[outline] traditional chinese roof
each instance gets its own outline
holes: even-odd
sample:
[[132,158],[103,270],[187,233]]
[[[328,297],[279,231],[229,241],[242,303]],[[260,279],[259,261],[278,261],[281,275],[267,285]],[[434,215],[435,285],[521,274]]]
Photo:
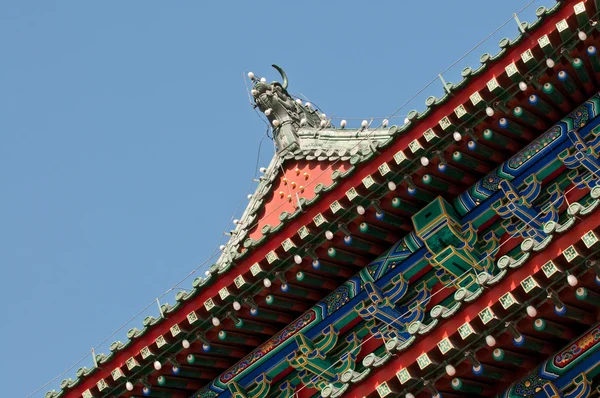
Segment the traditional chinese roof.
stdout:
[[[462,218],[492,210],[489,205],[478,207],[489,198],[497,197],[497,176],[507,176],[502,167],[516,153],[525,154],[521,163],[541,150],[520,151],[598,89],[596,81],[600,68],[596,54],[587,48],[598,43],[598,35],[589,22],[596,9],[593,2],[561,1],[550,9],[539,7],[536,22],[521,25],[523,32],[513,40],[502,39],[497,55],[483,54],[479,68],[464,68],[462,82],[447,85],[444,98],[428,97],[425,111],[411,111],[404,126],[364,126],[358,129],[334,128],[330,120],[308,105],[296,102],[287,92],[287,77],[283,76],[284,84],[253,80],[256,105],[272,122],[278,149],[217,262],[210,268],[207,278],[196,278],[190,292],[179,292],[175,305],[163,304],[163,317],[146,317],[141,328],[128,331],[129,341],[112,343],[110,354],[97,355],[98,367],[78,369],[77,379],[64,380],[60,392],[48,392],[47,398],[67,396],[134,396],[150,386],[154,396],[186,397],[225,373],[237,381],[249,379],[240,363],[247,362],[250,370],[256,364],[247,354],[276,349],[272,342],[291,330],[302,330],[302,319],[309,323],[317,320],[305,318],[312,305],[327,305],[328,293],[341,284],[362,283],[354,276],[383,252],[390,254],[397,246],[388,249],[403,236],[404,247],[419,249],[411,218],[438,195],[453,203]],[[396,371],[373,371],[369,380],[375,378],[378,385],[391,384]],[[411,354],[390,362],[397,371],[399,365],[412,366]],[[155,360],[184,371],[173,377],[168,365],[157,371],[152,367]],[[481,230],[501,221],[488,215],[476,228]],[[375,384],[368,382],[366,392],[357,381],[356,394],[367,397]],[[265,289],[265,277],[274,287],[291,294],[287,296]],[[589,81],[583,81],[582,70],[571,59],[583,60]],[[588,33],[583,41],[577,38],[578,29]],[[560,238],[556,247],[562,248],[569,240]],[[546,58],[552,59],[556,66],[547,67]],[[357,334],[367,333],[362,322]],[[126,389],[126,381],[133,383],[133,391]],[[486,296],[472,304],[482,306]],[[427,340],[429,345],[439,342],[431,337]],[[349,244],[347,230],[353,235]],[[210,344],[211,352],[202,352]]]

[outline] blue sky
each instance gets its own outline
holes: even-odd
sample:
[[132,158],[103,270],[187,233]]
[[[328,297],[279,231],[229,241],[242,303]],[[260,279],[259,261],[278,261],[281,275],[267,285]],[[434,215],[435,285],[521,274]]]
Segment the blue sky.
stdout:
[[[291,93],[306,95],[329,115],[351,119],[387,116],[529,1],[523,0],[484,1],[478,0],[413,2],[265,2],[133,1],[126,2],[34,1],[5,1],[0,3],[0,110],[0,245],[2,321],[0,355],[8,365],[0,374],[3,396],[24,397],[65,370],[134,315],[209,257],[236,215],[234,211],[245,198],[254,173],[259,143],[266,127],[249,106],[243,75],[250,70],[273,81],[277,76],[269,65],[276,62],[288,72]],[[518,34],[513,21],[443,76],[456,83],[463,66],[478,66],[481,53],[496,53],[498,40]],[[143,316],[158,314],[153,305],[97,350],[105,353],[113,340],[125,340],[128,328],[141,327]],[[399,114],[424,107],[424,97],[443,93],[437,81]],[[270,140],[264,139],[259,163],[266,166],[274,150]],[[538,0],[519,17],[532,22],[536,6],[554,4]],[[77,367],[92,365],[89,357],[65,376],[74,378]],[[35,396],[58,387],[62,377]],[[189,289],[193,277],[180,285]],[[175,302],[171,293],[161,300]]]

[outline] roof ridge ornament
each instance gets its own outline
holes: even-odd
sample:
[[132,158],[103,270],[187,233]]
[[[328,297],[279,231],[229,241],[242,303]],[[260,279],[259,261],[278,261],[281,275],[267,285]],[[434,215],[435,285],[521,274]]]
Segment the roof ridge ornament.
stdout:
[[275,81],[268,84],[265,78],[257,78],[251,71],[247,74],[254,84],[251,93],[254,100],[254,106],[263,112],[273,127],[273,134],[277,147],[277,152],[293,150],[298,148],[300,140],[297,133],[300,127],[311,127],[317,129],[321,126],[321,118],[318,112],[313,109],[309,101],[303,105],[300,99],[295,99],[289,94],[287,90],[289,83],[287,75],[283,69],[275,64],[271,66],[278,71],[282,78],[282,83]]

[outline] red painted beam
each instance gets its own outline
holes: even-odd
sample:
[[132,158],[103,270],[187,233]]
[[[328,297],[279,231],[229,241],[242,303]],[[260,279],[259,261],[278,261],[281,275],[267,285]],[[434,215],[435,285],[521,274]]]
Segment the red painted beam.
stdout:
[[446,321],[443,326],[428,335],[415,345],[387,364],[382,368],[374,371],[369,378],[346,393],[347,397],[365,397],[372,393],[378,385],[385,381],[395,378],[398,371],[414,363],[419,355],[437,348],[437,343],[447,335],[455,332],[459,326],[470,320],[477,318],[480,311],[496,302],[503,294],[514,289],[519,286],[521,281],[530,275],[540,270],[541,266],[560,255],[566,248],[578,242],[585,233],[600,226],[600,217],[592,215],[582,221],[565,234],[561,235],[553,241],[548,248],[529,259],[524,266],[514,272],[496,286],[452,318]]
[[[556,13],[548,17],[540,27],[507,53],[503,58],[477,77],[473,78],[467,87],[459,92],[447,102],[436,110],[409,133],[399,138],[394,144],[382,151],[379,157],[367,164],[361,166],[352,176],[341,183],[327,195],[327,200],[321,199],[315,205],[307,208],[304,216],[290,222],[277,234],[270,238],[266,244],[256,249],[230,272],[224,275],[210,288],[205,290],[193,299],[184,303],[176,313],[170,314],[168,319],[152,328],[143,336],[137,339],[125,349],[117,353],[112,360],[65,394],[65,398],[80,397],[85,390],[93,389],[100,378],[110,378],[111,371],[120,366],[124,366],[127,359],[138,354],[141,349],[152,344],[158,336],[169,333],[169,329],[174,325],[185,321],[188,313],[199,309],[207,299],[217,296],[220,289],[234,284],[234,278],[241,273],[247,273],[252,265],[265,259],[267,253],[280,247],[282,241],[295,235],[299,229],[318,214],[327,212],[332,201],[345,197],[345,192],[360,183],[365,176],[378,173],[378,168],[383,161],[390,161],[399,150],[405,150],[411,141],[421,137],[426,130],[437,125],[440,119],[452,113],[457,106],[468,101],[471,94],[476,91],[487,90],[486,85],[489,80],[504,73],[506,65],[518,61],[523,52],[536,45],[538,38],[555,30],[557,22],[573,14],[573,5],[580,0],[564,0],[562,8]],[[313,185],[312,181],[306,185],[306,189]]]

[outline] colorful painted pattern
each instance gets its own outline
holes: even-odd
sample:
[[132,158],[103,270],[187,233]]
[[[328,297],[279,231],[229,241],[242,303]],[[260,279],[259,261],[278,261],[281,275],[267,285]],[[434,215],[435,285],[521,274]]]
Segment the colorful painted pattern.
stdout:
[[325,303],[328,315],[336,311],[340,308],[346,303],[350,300],[349,293],[349,289],[347,285],[343,285],[336,289],[333,293],[328,295],[323,301]]
[[276,335],[271,339],[249,355],[244,358],[226,372],[222,374],[219,378],[221,382],[226,383],[232,380],[241,372],[246,369],[292,337],[299,332],[306,326],[316,319],[316,313],[314,310],[310,310],[291,324],[287,326],[284,330]]
[[455,199],[453,203],[459,214],[464,216],[499,190],[499,184],[502,179],[512,181],[531,167],[543,157],[554,151],[567,140],[567,132],[574,129],[578,129],[584,126],[593,118],[597,117],[600,107],[600,94],[596,94],[582,105],[551,128],[518,153],[491,172]]
[[564,368],[581,356],[589,349],[597,344],[600,340],[600,326],[597,326],[577,341],[572,345],[555,356],[552,362],[557,369],[562,369]]
[[529,375],[515,384],[512,396],[525,397],[529,397],[535,394],[542,389],[547,380],[542,379],[537,373],[534,373]]
[[514,383],[502,395],[503,398],[531,397],[541,392],[544,385],[554,381],[572,369],[576,369],[578,364],[595,352],[600,348],[600,325],[596,325],[572,344],[565,348],[554,356],[546,361],[535,370],[522,379]]
[[218,394],[215,392],[207,388],[203,388],[195,394],[194,395],[193,397],[196,398],[213,398],[217,396]]
[[[549,130],[534,141],[524,149],[508,160],[508,165],[509,169],[516,170],[528,162],[546,147],[560,137],[564,127],[556,125]],[[588,114],[587,109],[585,114]]]

